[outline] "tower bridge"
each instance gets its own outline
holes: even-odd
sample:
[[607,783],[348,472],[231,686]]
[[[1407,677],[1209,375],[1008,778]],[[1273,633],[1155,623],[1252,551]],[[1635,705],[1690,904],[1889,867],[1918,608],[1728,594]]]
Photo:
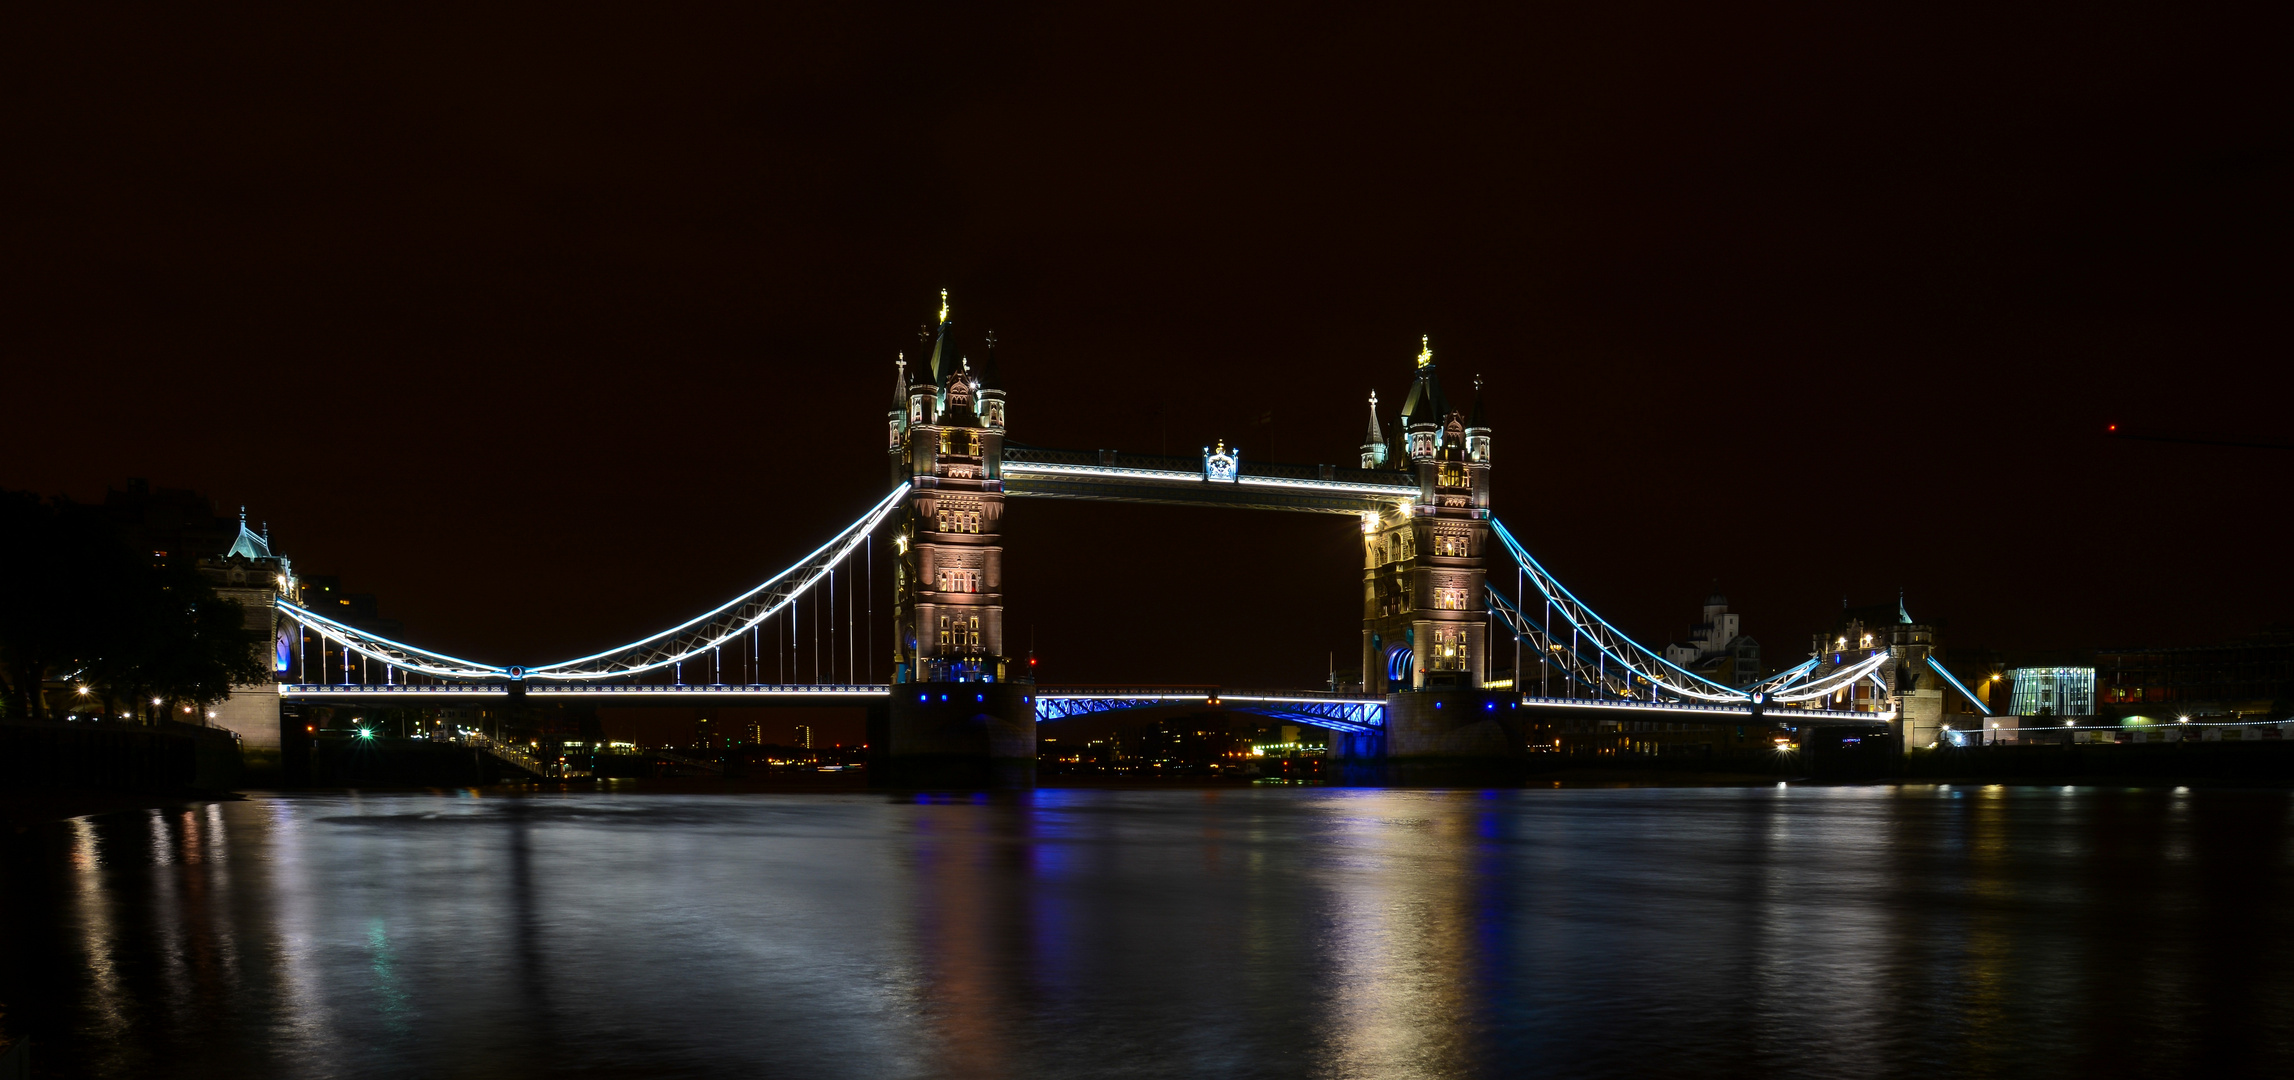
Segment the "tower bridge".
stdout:
[[[884,782],[905,786],[1032,784],[1038,722],[1122,709],[1218,708],[1319,725],[1335,732],[1334,748],[1357,765],[1428,769],[1519,761],[1524,756],[1523,717],[1560,710],[1672,722],[1765,716],[1796,725],[1897,723],[1895,687],[1918,660],[1886,646],[1844,651],[1742,686],[1720,683],[1685,669],[1619,631],[1559,583],[1491,512],[1489,480],[1495,445],[1479,377],[1463,405],[1448,398],[1429,342],[1422,342],[1391,429],[1373,393],[1358,461],[1344,466],[1259,463],[1221,441],[1193,458],[1054,449],[1007,441],[1008,406],[991,337],[977,369],[961,354],[944,294],[930,354],[912,370],[900,359],[885,420],[889,494],[803,559],[721,606],[649,637],[587,656],[529,667],[481,663],[397,641],[299,603],[285,559],[249,571],[275,570],[280,684],[234,696],[277,703],[428,704],[510,700],[712,705],[857,705],[868,709]],[[1352,692],[1204,687],[1038,687],[1004,638],[1004,504],[1010,498],[1093,500],[1346,515],[1356,520],[1363,541],[1360,686]],[[859,626],[876,626],[873,562],[879,539],[891,547],[892,587],[884,611],[890,639],[862,648]],[[812,679],[801,678],[799,604],[809,605],[815,628]],[[1828,709],[1864,685],[1881,712]],[[888,645],[889,675],[875,682],[875,651]],[[825,609],[828,631],[824,670],[818,627]],[[1491,563],[1514,572],[1492,581]]]

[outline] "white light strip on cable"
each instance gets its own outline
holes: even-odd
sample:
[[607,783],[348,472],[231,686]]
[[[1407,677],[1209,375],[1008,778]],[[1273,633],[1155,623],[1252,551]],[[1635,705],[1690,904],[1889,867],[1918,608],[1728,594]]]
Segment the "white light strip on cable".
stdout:
[[[620,647],[568,661],[527,669],[526,676],[566,680],[617,678],[673,665],[720,647],[787,608],[860,547],[911,490],[905,482],[860,519],[799,562],[716,609],[667,630]],[[277,609],[349,651],[403,669],[444,678],[471,679],[509,678],[511,668],[467,660],[401,643],[358,629],[281,599]],[[676,654],[625,667],[585,668],[578,666],[609,659],[658,643],[738,608],[791,576],[809,568],[810,572],[787,594],[752,617]]]
[[[528,669],[528,675],[556,678],[609,678],[655,670],[689,659],[718,647],[772,617],[807,592],[841,562],[859,548],[908,493],[911,485],[904,482],[860,520],[797,564],[716,609],[644,639],[584,657]],[[608,670],[581,669],[576,666],[617,656],[669,638],[731,610],[759,595],[781,580],[815,562],[823,554],[842,543],[841,550],[819,564],[788,595],[747,620],[697,646],[674,655],[645,664]]]

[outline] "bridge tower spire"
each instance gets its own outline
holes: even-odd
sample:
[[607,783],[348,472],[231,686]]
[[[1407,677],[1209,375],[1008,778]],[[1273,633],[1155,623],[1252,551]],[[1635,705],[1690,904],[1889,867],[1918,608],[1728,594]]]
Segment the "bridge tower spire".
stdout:
[[894,478],[913,486],[897,528],[894,593],[894,675],[885,741],[889,781],[898,785],[1025,786],[1033,783],[1035,755],[1032,685],[1006,649],[1003,622],[1002,474],[1004,395],[995,378],[992,348],[983,371],[975,373],[958,348],[945,290],[930,360],[906,388],[907,414],[893,451]]
[[1361,449],[1361,466],[1365,469],[1378,469],[1386,464],[1389,451],[1378,413],[1378,395],[1373,389],[1369,396],[1370,413],[1366,440]]
[[895,483],[898,479],[897,458],[901,451],[907,426],[907,409],[908,382],[904,352],[896,355],[896,369],[895,388],[888,412],[889,440],[889,451],[895,458]]

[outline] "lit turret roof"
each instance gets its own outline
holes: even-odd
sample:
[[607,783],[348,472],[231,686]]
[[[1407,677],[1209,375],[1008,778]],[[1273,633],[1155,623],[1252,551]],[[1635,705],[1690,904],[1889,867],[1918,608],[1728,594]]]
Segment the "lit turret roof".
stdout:
[[250,529],[246,523],[245,507],[241,507],[238,534],[229,550],[225,553],[225,557],[244,557],[252,559],[268,559],[273,557],[266,538]]

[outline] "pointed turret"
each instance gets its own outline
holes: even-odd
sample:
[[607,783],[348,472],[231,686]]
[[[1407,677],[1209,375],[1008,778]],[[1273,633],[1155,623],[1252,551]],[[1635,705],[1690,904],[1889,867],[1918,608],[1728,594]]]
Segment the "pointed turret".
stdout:
[[225,557],[242,557],[254,559],[267,559],[273,557],[266,537],[257,534],[247,526],[245,509],[242,505],[240,511],[238,532],[231,547],[226,551]]
[[997,340],[994,331],[990,329],[985,338],[985,356],[978,372],[982,390],[1001,389],[1002,384],[998,367],[996,350]]
[[909,405],[904,353],[896,354],[895,390],[888,413],[889,452],[897,456],[901,449],[907,425]]
[[1422,336],[1422,348],[1417,357],[1416,379],[1402,407],[1400,424],[1410,460],[1432,459],[1437,448],[1439,430],[1448,412],[1432,358],[1430,336]]
[[992,330],[986,335],[986,353],[979,375],[978,410],[982,421],[989,427],[1002,432],[1005,426],[1005,396],[996,357],[996,338]]
[[946,288],[941,291],[942,300],[934,345],[929,360],[929,378],[937,385],[944,389],[948,387],[950,381],[962,368],[962,361],[952,337],[953,330]]
[[[902,363],[902,376],[905,381],[906,425],[910,427],[935,423],[941,406],[939,368],[943,354],[954,352],[948,320],[947,291],[942,289],[939,313],[939,335],[928,360],[920,364],[914,376],[908,376]],[[921,343],[933,338],[931,324],[920,326],[918,337]]]
[[1470,415],[1464,431],[1466,458],[1469,462],[1479,465],[1488,465],[1491,454],[1491,432],[1488,426],[1485,409],[1482,378],[1477,374],[1474,381],[1474,392]]
[[1361,448],[1361,464],[1363,469],[1376,469],[1385,464],[1388,458],[1389,450],[1378,413],[1378,398],[1374,389],[1369,396],[1369,419],[1365,442]]

